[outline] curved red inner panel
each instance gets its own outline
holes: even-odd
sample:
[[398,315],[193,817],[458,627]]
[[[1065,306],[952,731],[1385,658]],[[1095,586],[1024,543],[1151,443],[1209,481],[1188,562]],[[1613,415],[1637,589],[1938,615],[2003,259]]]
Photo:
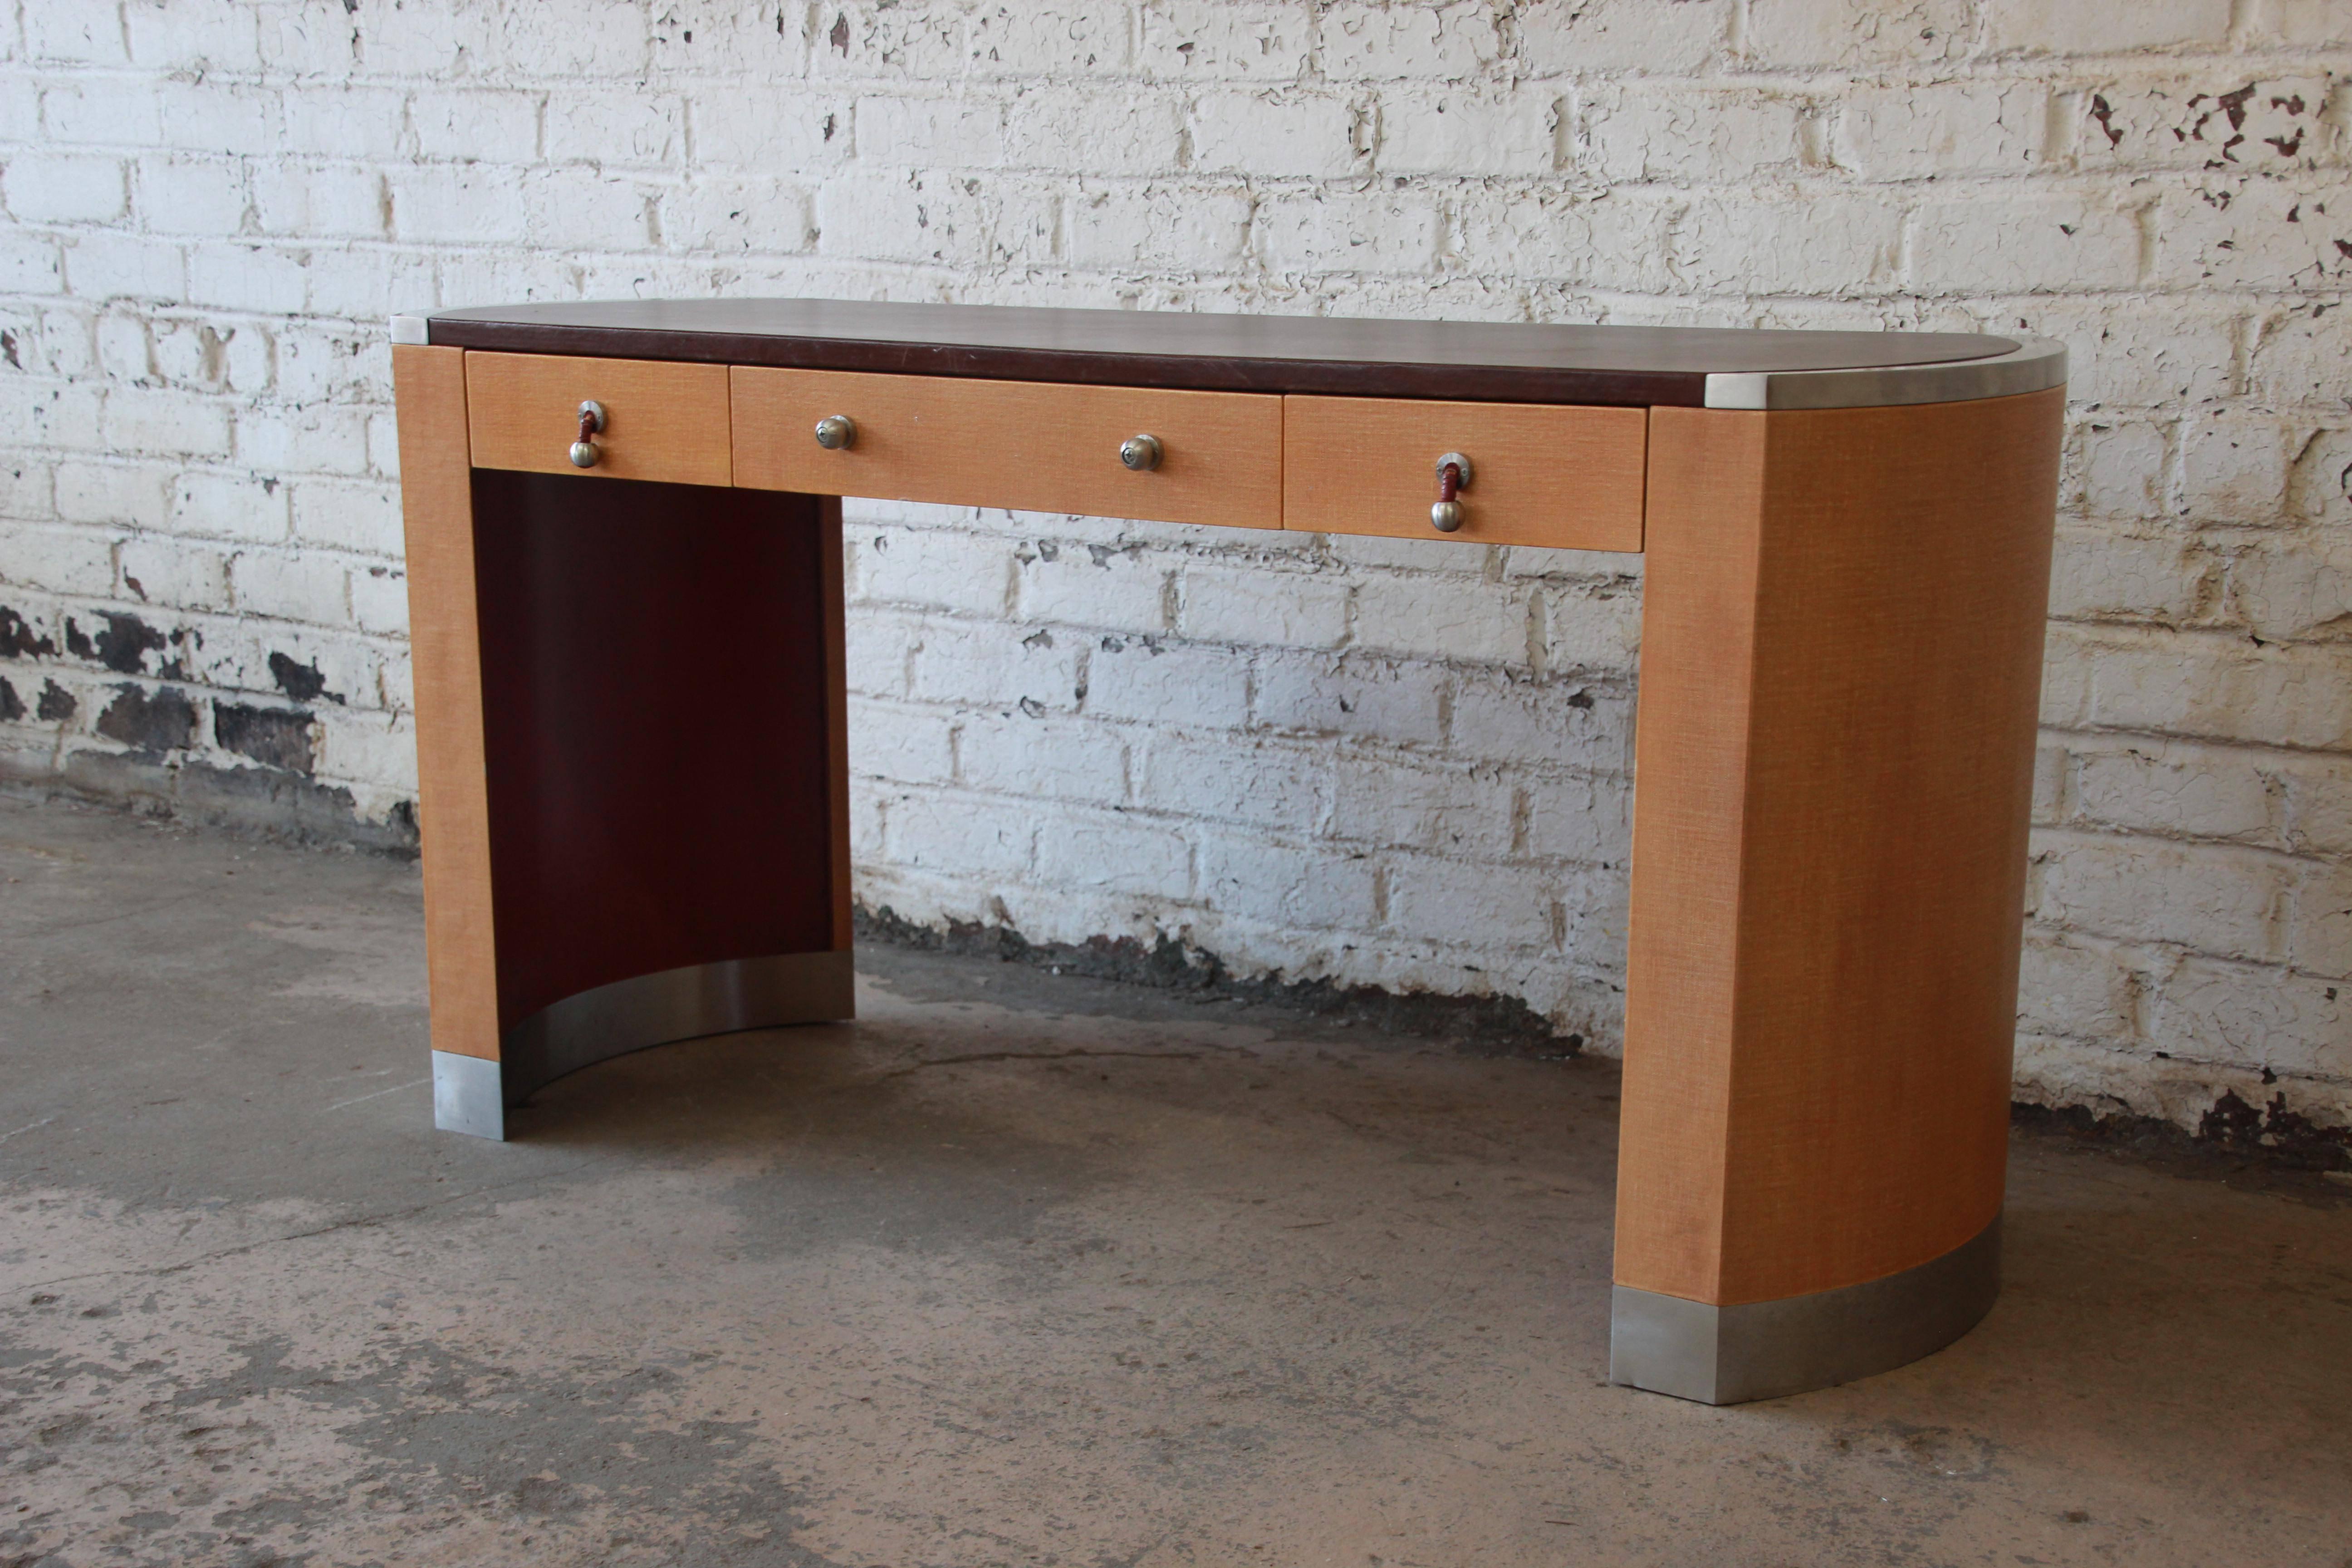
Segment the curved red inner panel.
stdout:
[[833,945],[828,737],[825,529],[838,529],[814,496],[479,469],[472,476],[500,1031],[562,998],[619,979],[730,959],[829,949]]

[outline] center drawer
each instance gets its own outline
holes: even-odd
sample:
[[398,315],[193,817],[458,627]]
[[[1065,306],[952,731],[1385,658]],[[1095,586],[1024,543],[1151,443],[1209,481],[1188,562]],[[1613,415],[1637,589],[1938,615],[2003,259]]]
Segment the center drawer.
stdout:
[[[752,488],[1218,525],[1278,528],[1282,525],[1282,398],[1267,395],[737,366],[731,372],[734,483]],[[1139,437],[1157,443],[1157,466],[1129,467],[1121,447]],[[816,426],[828,419],[846,422],[829,427],[836,446],[821,445]]]

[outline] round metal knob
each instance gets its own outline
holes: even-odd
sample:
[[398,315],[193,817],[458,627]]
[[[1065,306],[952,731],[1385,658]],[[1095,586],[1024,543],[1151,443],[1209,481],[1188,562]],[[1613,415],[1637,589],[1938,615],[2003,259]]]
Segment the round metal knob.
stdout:
[[1433,504],[1431,510],[1431,524],[1436,531],[1449,533],[1459,530],[1464,520],[1463,509],[1457,501],[1444,500]]
[[853,419],[845,416],[833,415],[821,418],[814,426],[815,438],[820,447],[829,450],[844,450],[855,446],[856,427]]
[[577,438],[569,450],[569,458],[573,466],[583,469],[594,467],[601,458],[601,450],[589,437],[603,430],[607,419],[602,404],[594,400],[585,400],[578,406],[577,415],[579,424]]
[[1121,444],[1118,454],[1121,461],[1128,469],[1139,472],[1155,470],[1162,461],[1163,448],[1158,437],[1150,434],[1139,434],[1129,437]]

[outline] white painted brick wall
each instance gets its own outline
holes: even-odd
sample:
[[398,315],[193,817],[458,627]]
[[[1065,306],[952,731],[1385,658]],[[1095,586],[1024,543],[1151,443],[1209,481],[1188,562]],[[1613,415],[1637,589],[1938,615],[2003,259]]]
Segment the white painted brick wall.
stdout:
[[[121,791],[122,757],[151,772],[260,767],[220,745],[215,705],[307,713],[315,785],[346,794],[354,826],[397,817],[415,788],[385,314],[525,297],[779,293],[1158,309],[2036,331],[2065,339],[2074,357],[2021,1028],[2022,1095],[2194,1120],[2223,1090],[2352,1120],[2352,8],[2338,0],[1565,0],[1419,3],[527,4],[527,0],[14,0],[0,9],[0,768]],[[1639,560],[1414,541],[1282,536],[928,507],[852,506],[855,846],[863,896],[916,919],[1011,920],[1034,939],[1177,935],[1247,971],[1520,997],[1608,1049],[1619,1036]],[[131,693],[192,700],[194,743],[149,757],[117,739]]]

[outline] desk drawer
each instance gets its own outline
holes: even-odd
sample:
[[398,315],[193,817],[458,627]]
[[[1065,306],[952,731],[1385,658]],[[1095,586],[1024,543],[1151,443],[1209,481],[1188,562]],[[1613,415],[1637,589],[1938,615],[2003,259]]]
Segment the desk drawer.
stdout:
[[[1643,549],[1647,411],[1643,409],[1293,395],[1285,400],[1284,520],[1288,529],[1623,552]],[[1429,520],[1438,495],[1436,464],[1448,452],[1471,458],[1471,483],[1460,494],[1464,524],[1453,534],[1438,533]]]
[[[1265,395],[736,366],[732,372],[735,482],[743,487],[1209,524],[1280,528],[1282,398]],[[1121,444],[1141,434],[1157,437],[1160,455],[1157,468],[1133,471],[1121,460]],[[817,422],[837,415],[854,423],[854,437],[846,447],[828,449],[815,438]]]
[[[550,473],[725,486],[730,482],[728,370],[720,365],[468,352],[466,357],[467,413],[473,466]],[[593,439],[599,458],[592,468],[581,468],[568,456],[580,430],[579,406],[590,399],[605,409],[604,427]]]

